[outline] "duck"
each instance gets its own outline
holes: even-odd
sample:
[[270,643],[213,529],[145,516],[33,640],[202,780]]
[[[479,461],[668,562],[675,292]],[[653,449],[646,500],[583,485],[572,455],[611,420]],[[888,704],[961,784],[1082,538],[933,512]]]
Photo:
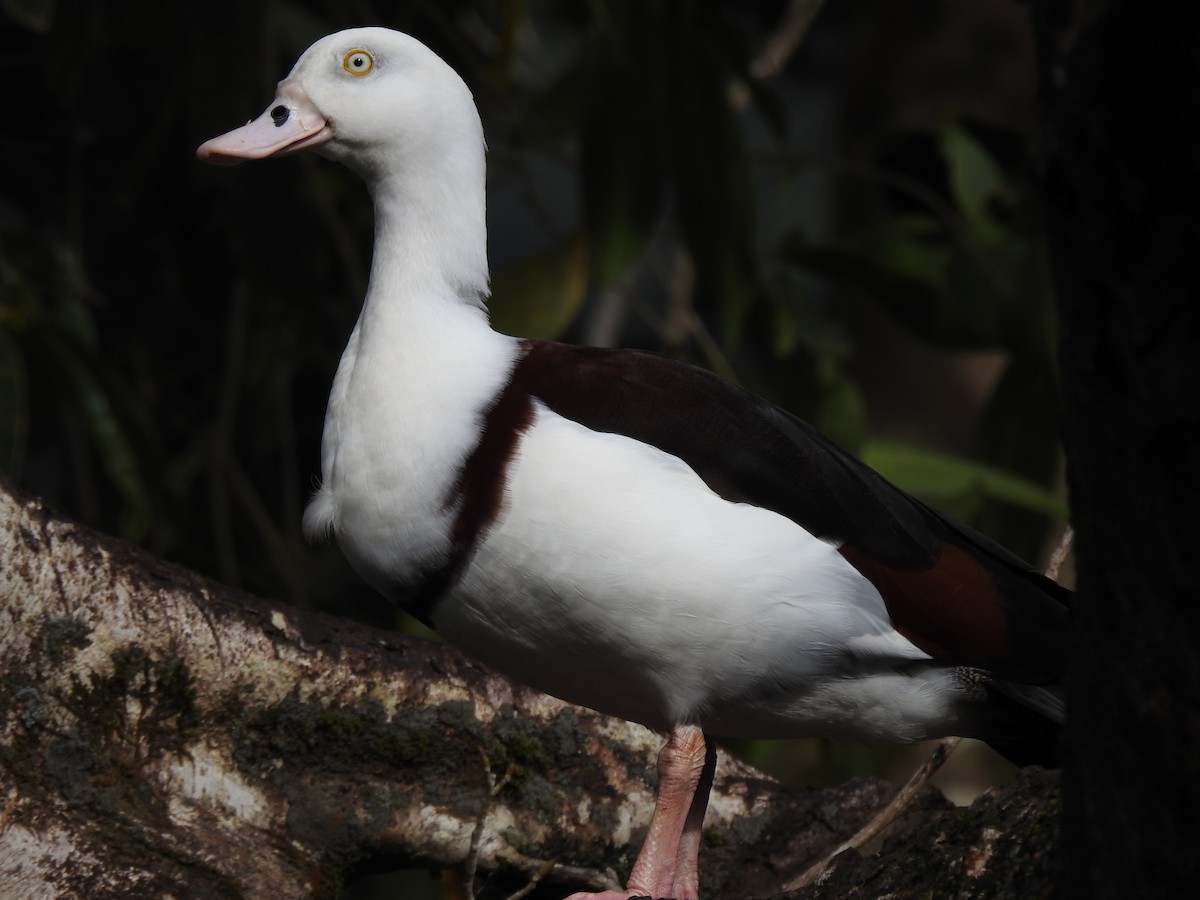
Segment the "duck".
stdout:
[[1018,764],[1054,765],[1065,703],[1062,685],[1071,593],[995,542],[905,493],[796,416],[699,367],[644,351],[579,346],[500,334],[489,325],[484,132],[471,92],[456,71],[415,37],[367,26],[324,36],[302,54],[261,116],[198,147],[201,161],[226,165],[310,151],[347,166],[367,183],[374,208],[374,243],[366,296],[333,379],[322,436],[320,483],[302,519],[309,539],[334,536],[351,566],[379,593],[485,664],[547,694],[664,732],[654,810],[625,890],[571,896],[614,900],[632,896],[699,898],[698,855],[719,737],[784,738],[819,736],[851,741],[913,742],[949,735],[981,738]]

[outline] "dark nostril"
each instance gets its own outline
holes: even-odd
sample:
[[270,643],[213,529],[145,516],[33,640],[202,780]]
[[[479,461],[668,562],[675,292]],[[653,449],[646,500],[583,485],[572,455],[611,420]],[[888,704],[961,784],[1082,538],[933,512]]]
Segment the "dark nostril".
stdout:
[[281,104],[273,108],[270,113],[275,126],[280,127],[286,122],[289,117],[290,113],[289,109],[285,106]]

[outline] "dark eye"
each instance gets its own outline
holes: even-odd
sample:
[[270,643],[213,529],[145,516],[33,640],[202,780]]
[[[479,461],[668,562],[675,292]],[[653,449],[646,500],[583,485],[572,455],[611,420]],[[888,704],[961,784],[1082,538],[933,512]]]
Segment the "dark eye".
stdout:
[[281,104],[273,108],[270,113],[273,122],[276,127],[282,126],[288,119],[291,111],[285,106]]
[[348,52],[343,59],[343,68],[352,75],[361,76],[367,74],[374,68],[375,62],[374,58],[370,52],[363,49],[355,49]]

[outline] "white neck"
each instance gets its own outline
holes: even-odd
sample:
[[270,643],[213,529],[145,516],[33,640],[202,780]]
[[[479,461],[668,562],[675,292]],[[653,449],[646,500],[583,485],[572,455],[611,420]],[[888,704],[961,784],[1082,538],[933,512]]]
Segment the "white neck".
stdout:
[[407,167],[392,161],[387,178],[368,179],[375,204],[376,230],[369,286],[360,317],[340,363],[330,397],[322,449],[323,488],[306,514],[306,530],[311,534],[333,527],[351,560],[377,587],[399,574],[396,560],[376,559],[377,552],[405,545],[419,559],[423,545],[432,549],[445,539],[444,506],[462,461],[478,441],[482,416],[506,381],[516,352],[515,341],[491,331],[483,301],[487,293],[487,275],[482,144],[471,154],[448,155],[433,166]]
[[375,209],[375,240],[367,303],[380,294],[437,295],[442,298],[448,293],[480,308],[488,293],[488,270],[486,247],[485,194],[482,148],[473,166],[470,154],[451,155],[441,160],[440,171],[427,171],[419,178],[407,167],[396,169],[387,177],[369,181]]

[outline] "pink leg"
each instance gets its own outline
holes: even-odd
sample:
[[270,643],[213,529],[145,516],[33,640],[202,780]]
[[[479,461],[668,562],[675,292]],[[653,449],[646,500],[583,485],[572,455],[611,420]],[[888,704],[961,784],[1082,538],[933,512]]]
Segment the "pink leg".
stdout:
[[646,838],[631,873],[627,888],[622,892],[607,891],[600,894],[577,893],[566,900],[624,900],[632,895],[679,900],[697,900],[697,861],[701,831],[715,764],[715,749],[708,749],[701,729],[694,725],[682,725],[674,728],[658,759],[659,783],[655,808]]
[[698,860],[704,819],[712,786],[716,761],[716,747],[708,742],[702,772],[693,797],[677,852],[671,897],[680,900],[698,900],[699,894]]

